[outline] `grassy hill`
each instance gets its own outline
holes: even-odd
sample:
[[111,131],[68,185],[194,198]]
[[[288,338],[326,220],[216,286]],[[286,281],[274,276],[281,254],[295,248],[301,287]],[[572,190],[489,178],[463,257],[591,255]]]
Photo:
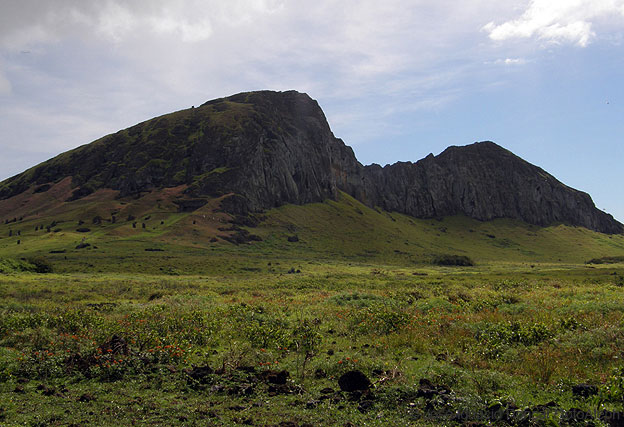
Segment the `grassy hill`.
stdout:
[[[116,199],[113,191],[102,190],[76,201],[52,204],[53,200],[29,200],[16,212],[25,216],[10,218],[10,211],[0,203],[0,212],[6,219],[0,223],[0,258],[45,258],[60,272],[141,272],[183,274],[214,272],[235,272],[247,269],[275,270],[275,261],[288,265],[302,259],[411,266],[427,266],[440,255],[456,255],[468,257],[478,265],[511,264],[580,264],[594,258],[615,257],[624,255],[624,236],[602,234],[579,227],[559,225],[544,228],[509,219],[482,222],[461,216],[438,219],[416,219],[405,215],[369,208],[343,193],[338,200],[302,205],[286,205],[256,216],[237,218],[219,211],[219,199],[214,199],[196,211],[180,213],[175,201],[183,188],[172,188],[159,192],[148,193],[139,198]],[[240,233],[257,235],[262,239],[238,245],[229,242],[231,237]],[[46,215],[36,215],[39,207]]]
[[[508,425],[585,425],[583,416],[608,421],[624,417],[621,392],[624,333],[624,263],[624,237],[563,225],[542,228],[509,219],[481,222],[461,216],[425,220],[369,208],[343,193],[337,201],[279,207],[258,215],[237,216],[219,212],[219,197],[193,212],[180,212],[175,202],[182,187],[119,200],[113,191],[102,190],[73,202],[59,202],[50,196],[0,202],[0,360],[0,425],[130,425],[134,423],[156,425],[282,425],[413,425],[417,426],[460,425],[462,421],[501,426],[503,416]],[[339,380],[355,369],[371,381],[370,391],[344,392]],[[433,265],[441,255],[466,256],[476,265],[460,267]],[[236,235],[250,242],[234,245]],[[586,265],[591,258],[608,263]]]

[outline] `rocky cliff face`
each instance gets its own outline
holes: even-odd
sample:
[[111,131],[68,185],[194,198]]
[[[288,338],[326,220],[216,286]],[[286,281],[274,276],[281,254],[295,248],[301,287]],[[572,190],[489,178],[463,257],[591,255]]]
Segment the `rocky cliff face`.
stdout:
[[288,203],[302,204],[337,197],[339,191],[345,191],[366,204],[419,217],[438,217],[460,213],[482,220],[504,217],[521,219],[532,224],[544,225],[562,222],[608,233],[622,233],[624,227],[610,216],[596,209],[588,195],[565,186],[550,175],[491,142],[479,143],[464,147],[451,147],[438,156],[430,156],[415,163],[397,163],[383,168],[377,165],[363,166],[357,161],[352,150],[333,135],[320,107],[309,96],[294,91],[282,92],[261,91],[240,94],[208,102],[200,106],[150,120],[54,158],[0,184],[0,200],[19,194],[34,185],[42,185],[71,176],[75,189],[72,199],[78,199],[100,188],[111,188],[119,191],[121,197],[172,186],[187,185],[186,193],[193,205],[201,203],[201,198],[233,193],[239,195],[230,201],[229,208],[238,212],[258,211]]
[[450,147],[438,156],[431,155],[415,163],[398,163],[381,168],[377,165],[364,167],[365,187],[369,203],[377,205],[386,210],[402,212],[416,217],[441,217],[460,213],[479,220],[490,220],[496,218],[517,218],[529,223],[543,226],[560,222],[576,225],[607,233],[622,233],[623,227],[609,215],[596,209],[589,195],[565,186],[545,171],[525,161],[492,142],[482,142],[462,147]]
[[234,192],[244,199],[243,210],[256,211],[289,203],[302,204],[337,197],[339,189],[348,187],[351,171],[360,168],[351,149],[333,135],[322,111],[316,102],[306,95],[293,91],[280,93],[264,91],[240,94],[211,101],[199,107],[174,113],[147,121],[56,157],[0,184],[0,200],[20,194],[32,185],[40,185],[71,176],[75,189],[73,199],[79,199],[102,187],[119,190],[121,198],[160,188],[188,184],[188,197],[217,196]]

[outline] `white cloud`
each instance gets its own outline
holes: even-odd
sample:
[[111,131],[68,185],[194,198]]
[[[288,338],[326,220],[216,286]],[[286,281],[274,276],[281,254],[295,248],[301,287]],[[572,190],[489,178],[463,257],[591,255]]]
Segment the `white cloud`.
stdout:
[[[45,120],[29,120],[26,114],[15,115],[1,124],[6,129],[23,128],[21,140],[35,141],[45,147],[57,146],[59,150],[90,141],[106,129],[110,132],[163,113],[241,91],[263,89],[307,91],[335,116],[336,134],[357,143],[357,139],[373,139],[373,132],[364,135],[360,130],[369,117],[380,117],[380,112],[415,114],[424,111],[438,111],[461,94],[463,81],[482,63],[484,48],[474,42],[484,37],[478,30],[484,21],[499,16],[511,16],[499,0],[472,0],[459,4],[452,0],[406,2],[402,0],[318,0],[312,3],[277,0],[56,0],[52,2],[21,0],[10,7],[0,5],[0,55],[11,58],[7,74],[13,85],[13,94],[6,104],[8,110],[41,113]],[[55,137],[53,116],[59,115],[58,125],[82,118],[85,127],[78,133],[67,132],[67,138]],[[353,109],[344,101],[361,103],[358,115],[347,114]],[[32,51],[32,55],[19,55],[20,50]],[[374,126],[384,129],[379,120]]]
[[587,46],[596,36],[594,29],[595,24],[617,19],[621,21],[624,16],[624,0],[532,0],[521,17],[496,25],[494,20],[483,26],[483,30],[487,31],[491,40],[502,41],[517,38],[528,38],[535,37],[548,43],[570,43],[582,47]]
[[68,37],[86,38],[96,36],[118,43],[137,36],[142,37],[151,34],[162,34],[173,37],[184,42],[195,42],[207,40],[213,33],[214,25],[237,26],[251,24],[260,16],[276,13],[284,8],[284,0],[208,0],[104,0],[100,1],[78,0],[56,0],[52,2],[43,2],[36,0],[22,0],[9,5],[0,4],[0,37],[0,45],[6,48],[19,49],[33,44],[55,42]]
[[205,20],[201,22],[192,23],[185,20],[176,20],[169,17],[166,16],[162,17],[154,17],[151,21],[153,29],[157,32],[168,34],[176,34],[185,42],[197,42],[205,40],[211,36],[213,32],[211,24],[209,20]]
[[[491,43],[482,43],[485,35],[479,31],[484,22],[511,19],[519,13],[513,6],[524,0],[413,1],[395,0],[317,0],[311,3],[277,0],[57,0],[53,2],[21,0],[9,8],[0,4],[0,58],[7,61],[6,75],[13,85],[11,94],[2,100],[8,111],[30,111],[45,118],[33,121],[24,113],[3,121],[2,127],[51,151],[55,146],[60,151],[157,115],[245,90],[269,89],[306,91],[325,108],[338,136],[344,137],[351,144],[380,138],[371,128],[386,130],[393,116],[437,114],[468,91],[499,83],[500,67],[482,67],[503,57],[503,65],[521,65],[527,52],[501,52]],[[80,132],[69,132],[71,120],[82,121]],[[352,115],[354,102],[362,106]],[[31,55],[19,55],[20,50],[32,51]],[[59,117],[54,131],[55,113]]]
[[[115,2],[108,2],[100,12],[96,19],[98,32],[104,36],[118,42],[122,40],[127,34],[136,29],[138,21],[132,13],[125,7]],[[85,15],[79,14],[82,18]],[[74,10],[70,12],[76,13]]]
[[494,62],[495,64],[502,65],[512,66],[515,65],[523,65],[527,63],[527,60],[523,58],[506,58],[504,59],[499,59]]

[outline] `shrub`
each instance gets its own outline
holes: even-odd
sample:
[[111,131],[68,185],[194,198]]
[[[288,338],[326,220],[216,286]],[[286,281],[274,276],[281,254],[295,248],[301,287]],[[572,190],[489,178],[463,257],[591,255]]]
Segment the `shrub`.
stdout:
[[587,264],[612,264],[617,263],[624,262],[624,256],[612,256],[614,257],[609,257],[595,258],[590,260],[585,263]]
[[476,333],[476,338],[484,347],[484,353],[489,356],[495,358],[504,352],[508,346],[518,345],[531,346],[536,345],[550,338],[555,334],[544,324],[540,322],[532,324],[524,324],[514,321],[488,325]]
[[400,310],[396,310],[384,305],[378,304],[377,305],[355,310],[351,319],[354,332],[361,334],[373,334],[386,335],[392,333],[397,332],[409,324],[410,318],[409,314]]
[[433,259],[433,264],[443,266],[474,266],[474,262],[468,257],[463,255],[451,255],[445,254],[447,255],[439,255]]
[[34,266],[34,270],[36,273],[40,273],[44,274],[53,272],[53,268],[49,261],[42,257],[36,257],[32,258],[27,258],[25,261]]
[[14,273],[21,272],[44,273],[48,273],[52,271],[51,265],[43,258],[25,259],[25,258],[18,260],[6,258],[7,259],[0,259],[0,273]]
[[383,297],[372,294],[354,292],[354,293],[334,295],[328,300],[337,305],[342,306],[346,305],[360,307],[366,307],[381,303],[384,299]]

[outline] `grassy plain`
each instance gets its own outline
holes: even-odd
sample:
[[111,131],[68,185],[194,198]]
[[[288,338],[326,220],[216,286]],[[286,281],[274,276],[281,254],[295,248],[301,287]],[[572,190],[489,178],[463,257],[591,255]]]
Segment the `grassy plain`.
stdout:
[[[210,212],[182,213],[147,207],[132,220],[90,222],[73,211],[60,212],[50,231],[38,228],[43,219],[29,218],[0,226],[0,425],[341,425],[460,425],[464,422],[521,425],[617,425],[615,417],[624,415],[624,263],[584,264],[588,259],[623,256],[624,238],[561,225],[542,229],[506,219],[483,223],[460,217],[437,220],[420,220],[370,209],[345,196],[338,202],[278,208],[267,213],[258,226],[248,230],[264,240],[238,246],[222,241]],[[373,385],[365,392],[342,392],[337,379],[353,369],[363,372]],[[474,267],[439,267],[430,263],[439,254],[465,255],[476,261]],[[23,271],[50,264],[55,272],[46,274]],[[90,232],[77,232],[78,220],[87,223]],[[93,215],[103,210],[95,205]]]
[[[0,277],[0,402],[2,422],[8,425],[95,425],[145,423],[156,425],[275,425],[282,421],[315,425],[441,425],[463,420],[521,423],[530,408],[534,422],[539,425],[538,405],[554,402],[545,416],[561,425],[573,408],[592,414],[622,410],[624,339],[624,266],[612,265],[595,268],[539,266],[527,269],[492,266],[456,269],[437,267],[411,268],[377,264],[309,261],[300,265],[301,273],[277,274],[264,270],[235,275],[179,276],[123,274],[13,274]],[[374,384],[370,392],[357,397],[341,391],[336,379],[352,369],[362,370]],[[261,373],[286,370],[290,375],[284,386],[264,381]],[[573,386],[584,383],[597,386],[595,396],[573,396]],[[211,367],[205,374],[194,372],[193,367]],[[431,394],[422,390],[429,380]]]

